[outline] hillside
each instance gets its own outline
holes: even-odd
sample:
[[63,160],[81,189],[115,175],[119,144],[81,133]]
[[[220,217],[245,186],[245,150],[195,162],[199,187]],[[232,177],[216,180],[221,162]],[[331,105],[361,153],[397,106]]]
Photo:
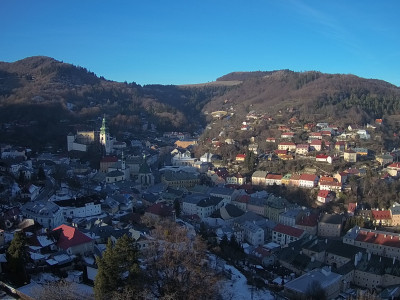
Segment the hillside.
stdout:
[[123,83],[111,81],[98,76],[84,68],[59,61],[52,58],[38,56],[23,59],[13,63],[0,62],[0,118],[3,129],[8,123],[22,124],[22,129],[16,132],[3,132],[1,141],[7,141],[21,134],[25,142],[35,142],[41,145],[46,141],[53,140],[63,144],[65,133],[73,129],[76,124],[94,127],[94,122],[105,113],[112,129],[115,133],[125,131],[140,132],[143,118],[156,125],[159,130],[164,131],[176,130],[192,132],[205,125],[206,119],[204,113],[220,110],[233,111],[239,119],[252,110],[273,115],[281,114],[294,115],[302,122],[323,120],[341,125],[356,123],[362,125],[376,118],[386,117],[390,122],[389,127],[394,132],[398,132],[398,123],[397,116],[400,112],[400,88],[383,81],[360,78],[354,75],[328,74],[313,71],[307,72],[294,72],[289,70],[245,72],[235,72],[224,75],[213,82],[180,86],[147,85],[141,86],[134,83]]

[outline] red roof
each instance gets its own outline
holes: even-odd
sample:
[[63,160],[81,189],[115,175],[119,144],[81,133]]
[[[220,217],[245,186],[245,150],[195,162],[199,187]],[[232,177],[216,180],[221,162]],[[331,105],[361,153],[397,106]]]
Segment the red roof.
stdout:
[[312,181],[314,182],[317,178],[318,177],[314,174],[309,174],[303,173],[302,175],[301,173],[300,180],[308,181]]
[[304,226],[313,227],[318,225],[318,214],[311,214],[307,216],[303,216],[295,223],[300,226]]
[[357,205],[356,201],[355,203],[349,203],[348,206],[348,212],[352,212],[354,213],[357,206]]
[[298,149],[308,149],[309,147],[309,145],[307,144],[297,144],[296,147]]
[[386,246],[400,248],[400,237],[398,234],[390,233],[380,233],[371,231],[371,232],[363,230],[360,230],[360,231],[355,240],[358,241]]
[[322,197],[325,198],[329,196],[330,191],[326,190],[320,190],[318,194],[318,197]]
[[290,146],[296,146],[296,144],[292,142],[282,142],[280,143],[279,144],[279,145]]
[[64,224],[52,230],[55,231],[60,230],[60,236],[58,240],[57,245],[58,247],[63,249],[66,250],[71,247],[91,242],[93,240],[92,239],[81,232],[76,228],[75,228]]
[[309,136],[314,137],[318,137],[322,136],[321,132],[313,132],[309,134]]
[[317,156],[316,154],[316,159],[326,159],[330,156],[323,154],[318,154]]
[[322,145],[322,140],[314,140],[309,144],[312,145]]
[[156,203],[146,209],[146,212],[155,215],[162,217],[168,217],[173,216],[173,209],[170,207],[162,203]]
[[240,195],[236,201],[239,202],[244,203],[248,203],[251,197],[248,195],[242,195],[241,197]]
[[279,180],[281,180],[283,177],[283,175],[277,174],[268,174],[266,177],[266,179]]
[[375,220],[384,220],[391,219],[391,211],[389,210],[382,210],[384,211],[378,210],[372,210],[372,215]]
[[244,158],[247,156],[244,154],[237,154],[236,158]]
[[390,164],[387,168],[400,169],[400,163],[397,162],[395,163]]
[[114,156],[106,156],[105,158],[104,156],[101,160],[101,162],[117,162],[118,160],[118,158]]
[[299,238],[304,232],[304,230],[289,226],[281,224],[277,224],[274,228],[273,230],[287,235]]
[[322,176],[319,181],[320,183],[321,184],[327,182],[335,182],[335,178],[327,176]]

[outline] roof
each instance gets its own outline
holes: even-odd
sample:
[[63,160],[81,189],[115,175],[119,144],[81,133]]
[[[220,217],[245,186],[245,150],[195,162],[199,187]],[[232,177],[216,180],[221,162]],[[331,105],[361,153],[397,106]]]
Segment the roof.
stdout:
[[331,191],[325,190],[320,190],[318,193],[318,197],[322,197],[325,198],[329,196],[330,192]]
[[304,232],[304,230],[289,226],[281,224],[277,224],[274,228],[273,231],[279,232],[287,235],[297,237],[299,238]]
[[348,212],[354,212],[357,206],[357,203],[356,202],[352,202],[348,204]]
[[276,174],[268,174],[266,178],[267,179],[277,180],[281,180],[283,176],[284,175]]
[[282,142],[278,144],[280,145],[295,146],[296,146],[296,144],[292,142]]
[[71,247],[76,246],[83,244],[88,243],[92,241],[93,240],[81,232],[76,228],[75,228],[64,224],[52,230],[54,231],[58,231],[60,234],[57,244],[58,247],[63,249],[66,250]]
[[360,229],[360,230],[355,240],[358,241],[368,243],[376,244],[385,246],[392,247],[400,248],[400,235],[388,232],[379,232],[371,230]]
[[100,161],[101,163],[108,162],[117,162],[118,160],[119,159],[115,156],[105,156],[107,157],[103,157]]
[[315,156],[317,157],[315,158],[320,159],[326,159],[330,156],[323,154],[319,154]]
[[343,216],[338,214],[323,214],[319,222],[321,223],[338,224],[342,224],[343,220]]
[[161,217],[166,217],[173,216],[173,208],[170,207],[162,203],[156,203],[146,209],[146,213],[150,213],[154,215],[157,215]]
[[300,180],[309,181],[315,181],[317,179],[317,175],[313,174],[309,174],[303,173],[302,175],[301,173]]
[[389,210],[372,210],[372,215],[375,220],[384,220],[391,219],[391,211]]
[[400,163],[398,162],[394,163],[393,163],[386,167],[389,168],[396,169],[400,169]]
[[244,154],[237,154],[236,158],[244,158],[247,156]]
[[308,215],[302,216],[298,221],[297,219],[296,225],[302,226],[306,226],[311,227],[317,226],[318,222],[318,215],[313,213]]

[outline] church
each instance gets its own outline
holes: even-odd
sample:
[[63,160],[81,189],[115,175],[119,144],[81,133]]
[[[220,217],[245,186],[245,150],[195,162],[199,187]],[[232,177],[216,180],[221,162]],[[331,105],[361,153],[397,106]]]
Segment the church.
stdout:
[[97,142],[104,146],[106,156],[111,153],[112,153],[114,144],[116,141],[116,139],[110,136],[108,128],[106,124],[106,120],[104,115],[102,122],[102,125],[99,131],[78,131],[75,135],[70,132],[67,136],[67,147],[68,151],[76,151],[87,152],[90,144]]

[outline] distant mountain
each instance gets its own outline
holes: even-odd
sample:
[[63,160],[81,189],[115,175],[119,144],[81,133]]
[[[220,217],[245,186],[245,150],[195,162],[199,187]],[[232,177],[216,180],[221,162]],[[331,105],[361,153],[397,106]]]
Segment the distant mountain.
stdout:
[[[289,70],[245,72],[235,72],[227,74],[210,83],[179,86],[148,85],[142,86],[135,83],[123,83],[111,81],[98,76],[84,68],[59,61],[49,57],[37,56],[23,59],[12,63],[0,62],[0,126],[7,127],[7,123],[18,123],[23,125],[21,131],[2,134],[1,142],[22,134],[25,143],[35,142],[41,145],[47,141],[52,140],[62,144],[67,131],[74,129],[70,125],[81,124],[93,126],[93,121],[105,114],[109,120],[110,128],[116,132],[133,131],[141,132],[144,120],[155,124],[159,130],[193,131],[206,124],[204,111],[227,110],[234,111],[238,117],[252,110],[273,114],[288,112],[295,112],[300,120],[309,121],[314,119],[346,123],[357,123],[362,124],[372,119],[400,114],[400,88],[383,81],[360,78],[354,75],[328,74],[313,71],[307,72],[294,72]],[[32,125],[36,123],[36,129],[30,132]]]

